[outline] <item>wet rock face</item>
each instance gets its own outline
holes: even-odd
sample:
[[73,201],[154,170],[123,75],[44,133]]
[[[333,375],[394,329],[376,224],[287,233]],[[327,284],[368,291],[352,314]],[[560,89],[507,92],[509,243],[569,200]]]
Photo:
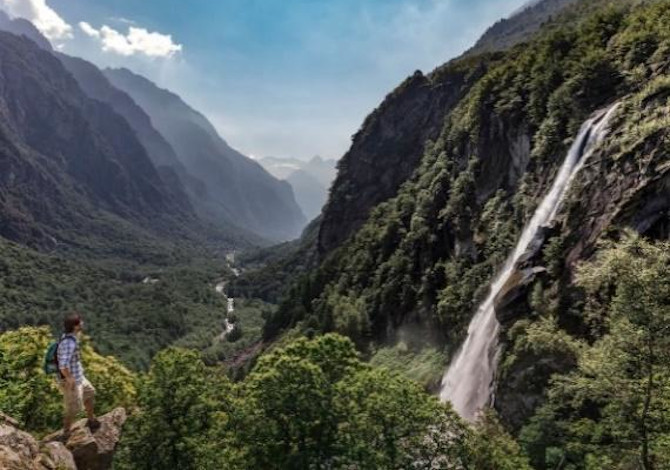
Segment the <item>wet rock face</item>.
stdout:
[[82,419],[75,424],[68,440],[64,445],[61,431],[48,436],[41,442],[37,441],[33,436],[19,429],[17,422],[4,415],[0,414],[0,469],[5,470],[107,470],[111,468],[113,456],[121,434],[122,427],[126,419],[126,411],[122,408],[118,408],[100,417],[101,426],[95,433],[91,433],[86,424],[86,420]]
[[[617,154],[618,146],[605,146],[593,154],[577,176],[554,225],[539,236],[520,264],[520,271],[496,302],[496,314],[503,328],[503,349],[509,346],[505,341],[505,332],[519,320],[527,318],[533,310],[530,304],[530,297],[533,285],[539,281],[545,286],[567,286],[577,263],[590,257],[594,251],[598,240],[613,228],[629,227],[651,238],[667,238],[670,225],[670,165],[667,160],[667,141],[670,131],[663,129],[638,141],[634,152]],[[556,373],[564,372],[575,366],[573,357],[555,355],[537,356],[531,354],[519,358],[499,376],[494,405],[504,422],[516,431],[544,399],[543,392],[551,376]],[[566,245],[560,259],[564,260],[564,279],[553,279],[542,271],[542,254],[546,240],[560,235]],[[613,123],[609,140],[621,139],[626,116]],[[566,328],[573,327],[569,313],[565,311],[559,319]],[[561,293],[566,298],[575,294],[568,290]]]
[[484,156],[480,161],[480,167],[478,171],[476,193],[478,202],[482,203],[489,199],[495,192],[501,189],[512,191],[516,188],[519,180],[528,169],[531,153],[531,131],[525,123],[511,123],[504,120],[494,114],[494,112],[482,117],[482,129],[475,152]]

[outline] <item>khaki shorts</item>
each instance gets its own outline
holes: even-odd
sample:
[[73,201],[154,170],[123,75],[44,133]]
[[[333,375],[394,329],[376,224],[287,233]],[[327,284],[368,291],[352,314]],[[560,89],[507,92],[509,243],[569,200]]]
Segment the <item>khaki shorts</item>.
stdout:
[[66,388],[64,382],[60,381],[59,386],[64,397],[65,417],[72,421],[76,418],[77,414],[82,410],[83,402],[94,399],[95,393],[95,389],[89,381],[84,377],[82,380],[81,384],[77,384],[74,388],[70,389]]

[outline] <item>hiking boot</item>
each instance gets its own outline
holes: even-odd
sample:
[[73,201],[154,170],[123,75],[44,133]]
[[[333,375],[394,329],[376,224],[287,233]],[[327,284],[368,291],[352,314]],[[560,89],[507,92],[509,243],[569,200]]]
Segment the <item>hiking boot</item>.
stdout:
[[87,421],[87,426],[93,434],[94,433],[101,427],[101,424],[99,420],[95,418],[89,418]]
[[70,429],[66,431],[64,430],[59,433],[55,434],[56,435],[52,434],[51,436],[47,436],[46,441],[47,442],[59,442],[66,445],[72,433]]

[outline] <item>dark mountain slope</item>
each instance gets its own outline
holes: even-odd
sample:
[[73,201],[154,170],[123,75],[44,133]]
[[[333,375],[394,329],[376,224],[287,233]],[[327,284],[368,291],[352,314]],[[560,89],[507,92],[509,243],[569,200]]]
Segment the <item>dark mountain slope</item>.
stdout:
[[89,97],[107,104],[130,124],[165,183],[167,188],[178,200],[187,201],[189,196],[195,207],[201,198],[206,197],[206,190],[204,183],[191,176],[180,162],[171,146],[153,126],[149,117],[126,93],[112,86],[102,72],[94,65],[82,59],[58,53],[58,57],[66,68],[75,78],[82,89]]
[[105,74],[114,85],[128,93],[150,116],[154,125],[173,147],[179,159],[190,173],[204,182],[210,197],[204,211],[212,217],[231,221],[241,227],[275,240],[286,240],[297,236],[306,221],[294,199],[290,184],[280,182],[271,176],[258,164],[228,146],[205,117],[191,108],[176,95],[157,87],[149,81],[125,69],[115,70],[106,70]]
[[175,168],[183,168],[171,146],[153,126],[149,117],[126,93],[112,86],[102,72],[94,65],[82,59],[61,54],[56,54],[66,68],[74,77],[83,91],[90,97],[107,104],[111,107],[120,115],[124,117],[135,131],[150,157],[156,166],[167,166]]
[[10,18],[5,11],[0,9],[0,29],[4,31],[10,32],[19,36],[25,36],[33,41],[44,50],[52,51],[53,49],[50,43],[39,31],[32,23],[22,18]]
[[471,49],[466,52],[465,56],[471,56],[487,52],[506,50],[515,45],[528,40],[549,20],[568,6],[580,0],[540,0],[531,3],[528,7],[524,8],[517,13],[508,18],[500,20],[490,27]]
[[124,224],[108,221],[95,229],[96,221],[115,215],[146,229],[177,233],[182,231],[182,223],[196,221],[187,201],[176,196],[168,190],[128,123],[105,104],[90,99],[83,93],[74,79],[51,53],[41,49],[28,39],[2,32],[0,38],[0,137],[2,144],[2,183],[0,197],[2,201],[3,235],[20,242],[43,244],[47,234],[58,240],[68,238],[73,242],[73,231],[84,237],[102,235],[113,225],[112,233],[119,231]]

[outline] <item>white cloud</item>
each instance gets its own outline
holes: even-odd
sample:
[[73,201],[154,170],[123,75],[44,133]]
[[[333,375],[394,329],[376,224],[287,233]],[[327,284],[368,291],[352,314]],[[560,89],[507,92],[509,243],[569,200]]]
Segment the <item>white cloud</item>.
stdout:
[[127,18],[123,17],[110,17],[109,20],[112,21],[128,25],[136,25],[136,22]]
[[68,39],[72,37],[72,27],[52,9],[47,5],[46,0],[0,0],[0,7],[9,13],[10,16],[24,18],[32,22],[39,31],[51,40]]
[[83,21],[79,23],[79,25],[80,29],[87,35],[91,37],[99,38],[100,37],[100,33],[88,23]]
[[156,32],[150,32],[143,28],[131,26],[128,29],[128,33],[124,34],[115,29],[104,24],[99,30],[93,27],[88,23],[84,22],[80,22],[78,27],[88,36],[94,38],[100,41],[102,46],[102,50],[106,52],[110,52],[124,56],[143,55],[154,58],[162,57],[167,59],[182,50],[182,45],[173,42],[171,35],[167,35]]

